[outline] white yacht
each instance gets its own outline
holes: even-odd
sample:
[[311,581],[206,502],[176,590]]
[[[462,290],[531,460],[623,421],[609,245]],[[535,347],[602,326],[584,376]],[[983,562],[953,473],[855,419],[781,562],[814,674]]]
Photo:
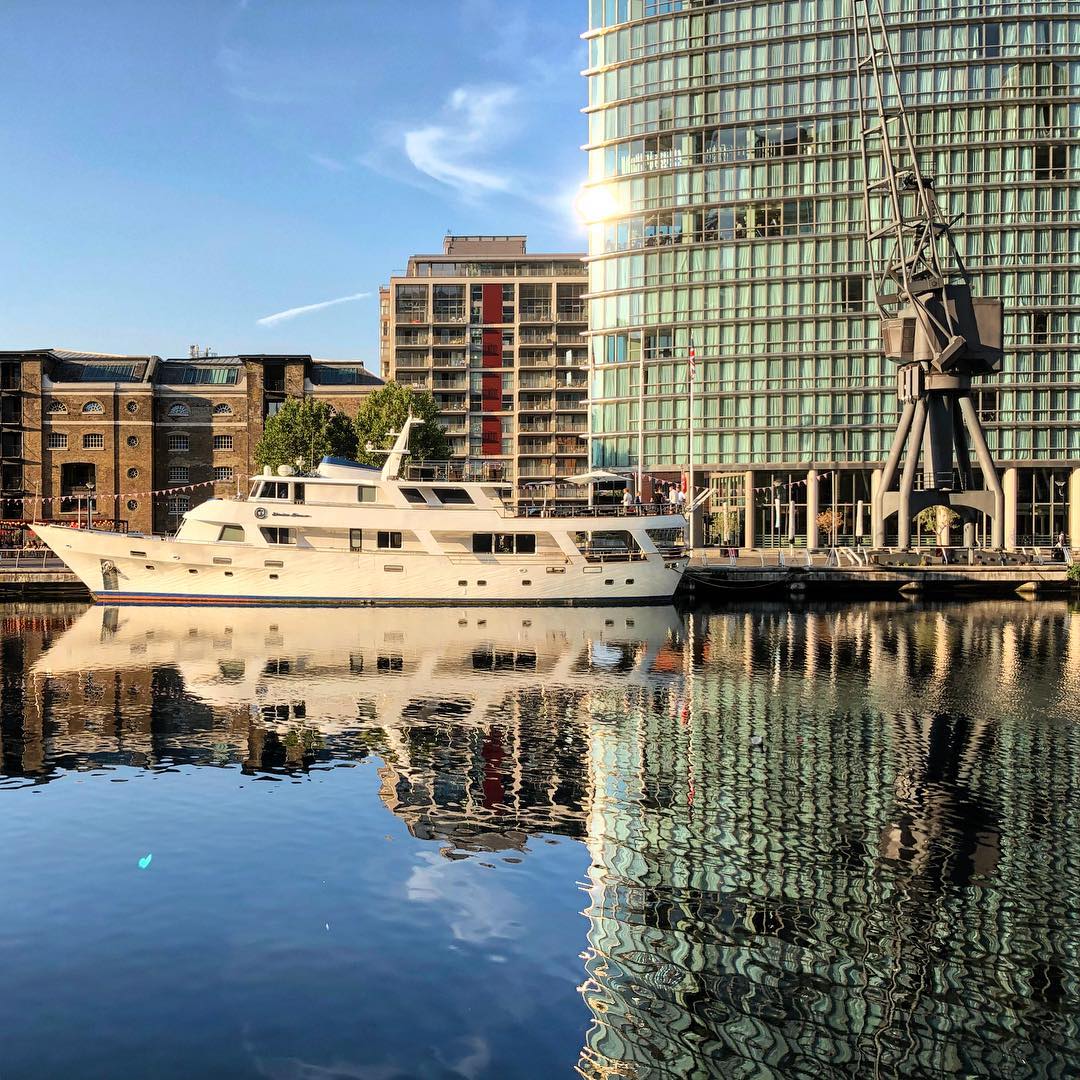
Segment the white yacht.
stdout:
[[686,565],[684,516],[637,513],[635,507],[521,508],[510,502],[510,485],[454,479],[446,463],[412,468],[416,478],[400,475],[414,418],[405,423],[381,470],[340,459],[324,458],[313,475],[296,475],[287,467],[254,479],[247,499],[207,500],[185,514],[175,536],[159,537],[37,523],[33,530],[87,586],[94,598],[107,603],[320,605],[453,604],[585,604],[667,602],[674,594]]

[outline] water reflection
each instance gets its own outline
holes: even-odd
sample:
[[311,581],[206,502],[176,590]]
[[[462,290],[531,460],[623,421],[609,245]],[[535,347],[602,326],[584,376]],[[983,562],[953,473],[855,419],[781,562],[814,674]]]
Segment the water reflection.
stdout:
[[165,770],[184,763],[297,775],[378,760],[380,800],[417,838],[452,860],[498,851],[524,858],[546,836],[580,840],[589,854],[582,938],[564,943],[569,956],[586,946],[581,994],[592,1018],[577,1065],[584,1076],[1072,1076],[1080,1046],[1078,821],[1080,616],[1065,605],[1016,603],[917,608],[888,604],[807,612],[772,606],[683,617],[666,608],[595,611],[317,611],[94,609],[41,615],[10,613],[0,627],[0,785],[44,784],[67,773],[123,764]]

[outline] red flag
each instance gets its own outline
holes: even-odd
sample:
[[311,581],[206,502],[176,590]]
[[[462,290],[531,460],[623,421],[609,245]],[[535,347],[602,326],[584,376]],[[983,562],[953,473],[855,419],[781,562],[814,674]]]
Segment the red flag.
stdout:
[[696,374],[696,352],[692,337],[689,343],[689,350],[688,354],[689,364],[689,375],[692,380]]

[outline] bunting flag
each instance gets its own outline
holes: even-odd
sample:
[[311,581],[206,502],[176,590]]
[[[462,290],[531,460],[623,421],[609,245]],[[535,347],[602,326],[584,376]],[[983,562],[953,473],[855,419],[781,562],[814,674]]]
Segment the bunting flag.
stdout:
[[40,502],[44,504],[85,500],[89,497],[96,501],[113,500],[152,496],[163,496],[186,492],[220,483],[230,482],[209,480],[170,488],[112,494],[95,492],[91,493],[83,492],[58,496],[44,497],[33,495],[0,498],[3,503],[28,503]]

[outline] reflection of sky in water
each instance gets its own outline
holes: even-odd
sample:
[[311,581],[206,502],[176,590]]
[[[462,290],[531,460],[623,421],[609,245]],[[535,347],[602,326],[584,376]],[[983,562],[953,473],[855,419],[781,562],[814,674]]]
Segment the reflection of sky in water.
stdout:
[[301,1077],[584,1076],[1069,1076],[1080,1053],[1076,785],[1080,777],[1080,617],[1061,604],[998,603],[935,607],[883,604],[802,612],[769,605],[684,618],[670,609],[359,611],[65,609],[0,612],[0,963],[18,992],[20,1021],[5,1034],[4,1074],[115,1076],[118,1061],[132,1074]]

